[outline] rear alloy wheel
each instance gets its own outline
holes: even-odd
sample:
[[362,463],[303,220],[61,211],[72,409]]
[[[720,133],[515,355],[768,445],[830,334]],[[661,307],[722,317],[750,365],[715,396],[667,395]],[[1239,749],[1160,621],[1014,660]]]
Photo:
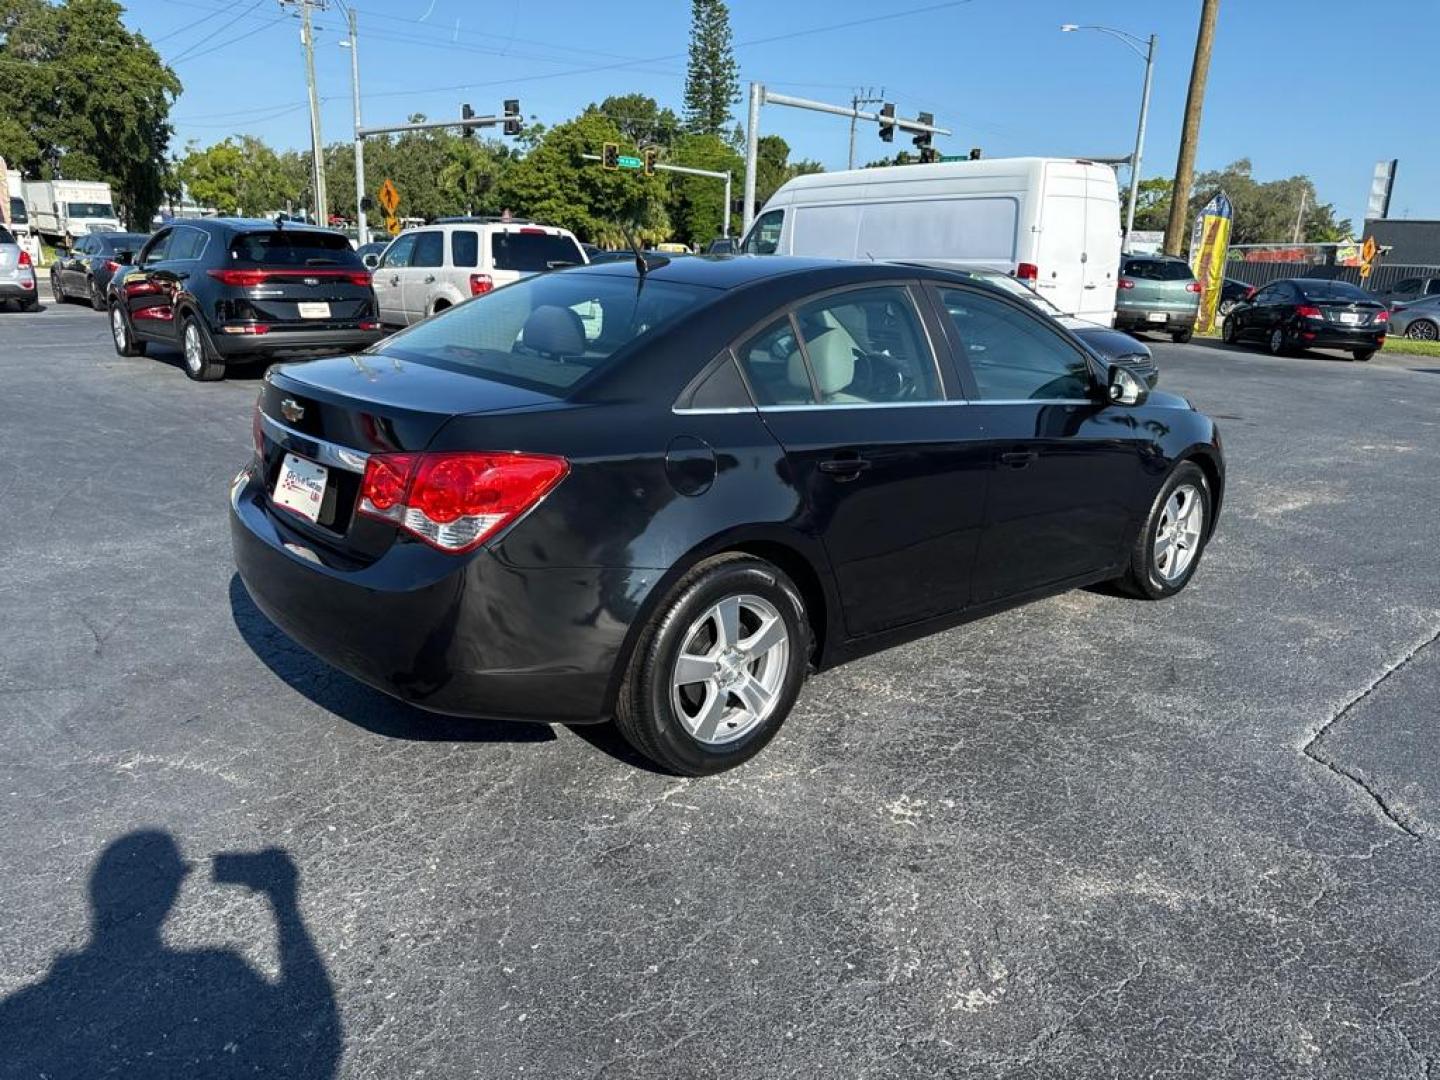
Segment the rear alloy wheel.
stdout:
[[693,569],[676,586],[640,639],[619,694],[616,726],[635,749],[665,769],[681,775],[708,775],[739,765],[760,751],[777,732],[797,698],[809,661],[811,631],[798,590],[783,572],[767,562],[738,553],[709,559]]
[[104,295],[99,288],[97,283],[93,277],[88,279],[88,294],[92,308],[96,311],[102,312],[106,310],[106,303]]
[[145,343],[135,339],[122,308],[119,304],[114,304],[110,310],[112,337],[116,351],[120,356],[129,357],[141,356],[145,354]]
[[1284,333],[1281,328],[1276,327],[1271,332],[1267,340],[1267,346],[1269,353],[1273,356],[1285,356],[1288,350]]
[[225,364],[217,359],[197,320],[187,315],[182,322],[182,348],[186,375],[195,381],[215,381],[225,378]]
[[1173,471],[1157,495],[1147,519],[1132,545],[1130,569],[1120,583],[1127,591],[1146,599],[1162,599],[1180,591],[1194,574],[1206,544],[1211,516],[1212,497],[1205,472],[1192,462],[1182,462]]
[[60,283],[58,275],[52,271],[50,278],[50,284],[53,298],[57,304],[63,304],[68,302],[68,298],[65,293]]
[[1223,323],[1222,328],[1222,339],[1227,344],[1233,345],[1237,343],[1237,327],[1234,319],[1230,318],[1226,318]]
[[1405,333],[1406,337],[1414,340],[1433,341],[1440,337],[1440,329],[1435,322],[1425,319],[1418,319],[1411,323]]

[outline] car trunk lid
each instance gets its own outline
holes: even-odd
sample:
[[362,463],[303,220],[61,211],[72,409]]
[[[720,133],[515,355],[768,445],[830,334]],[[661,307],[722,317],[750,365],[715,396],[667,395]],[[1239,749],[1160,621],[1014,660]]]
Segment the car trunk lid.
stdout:
[[219,319],[225,323],[260,324],[285,332],[352,329],[376,316],[370,274],[341,234],[311,230],[278,228],[241,233],[232,240],[225,265],[207,272],[232,290],[220,303]]
[[1387,310],[1386,306],[1377,302],[1358,300],[1327,300],[1320,299],[1311,301],[1320,311],[1326,322],[1342,327],[1353,328],[1371,327],[1378,313]]
[[[442,426],[455,415],[516,410],[552,404],[554,397],[467,374],[401,360],[382,354],[358,355],[276,366],[266,375],[257,404],[256,426],[267,497],[272,514],[283,524],[334,551],[365,562],[381,555],[395,539],[397,528],[390,523],[354,514],[366,462],[370,455],[424,450]],[[288,454],[325,468],[324,490],[315,521],[276,502],[276,490]]]

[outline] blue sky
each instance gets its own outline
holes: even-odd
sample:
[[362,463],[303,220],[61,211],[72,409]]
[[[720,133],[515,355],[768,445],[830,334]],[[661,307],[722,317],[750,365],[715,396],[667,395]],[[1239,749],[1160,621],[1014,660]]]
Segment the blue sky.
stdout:
[[[757,79],[784,93],[839,102],[861,87],[882,87],[903,116],[930,110],[955,136],[936,141],[946,153],[981,146],[987,155],[1126,155],[1133,142],[1144,64],[1119,42],[1094,32],[1061,34],[1060,23],[1101,24],[1160,38],[1143,175],[1172,175],[1200,0],[968,0],[730,0],[742,81]],[[1423,113],[1440,37],[1440,2],[1429,0],[1222,0],[1198,159],[1202,171],[1248,155],[1260,180],[1308,173],[1342,217],[1361,218],[1373,165],[1382,158],[1400,158],[1392,215],[1440,218],[1440,143]],[[402,122],[409,114],[456,115],[465,100],[482,113],[499,110],[502,98],[518,96],[527,115],[551,124],[612,93],[639,91],[680,108],[690,5],[684,0],[511,0],[503,4],[456,0],[357,0],[365,123]],[[131,0],[125,21],[150,37],[187,87],[173,111],[180,146],[245,131],[281,147],[309,145],[298,21],[274,0]],[[337,0],[317,16],[317,67],[326,142],[349,138],[352,126],[349,53],[338,46],[345,20]],[[762,132],[784,135],[794,154],[844,168],[849,126],[844,119],[771,106],[762,115]],[[888,148],[863,124],[856,149],[859,162],[878,157]]]

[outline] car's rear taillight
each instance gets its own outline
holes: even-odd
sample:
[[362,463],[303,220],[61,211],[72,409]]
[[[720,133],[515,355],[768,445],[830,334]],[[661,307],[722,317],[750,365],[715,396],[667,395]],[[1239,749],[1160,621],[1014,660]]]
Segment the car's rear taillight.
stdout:
[[1319,319],[1323,318],[1322,312],[1316,307],[1312,305],[1298,305],[1295,310],[1296,317],[1302,318]]
[[489,274],[478,273],[469,275],[469,284],[471,295],[480,295],[493,290],[494,286],[493,278]]
[[1186,287],[1187,291],[1193,293],[1201,293],[1203,290],[1201,284],[1197,281],[1190,281]]
[[19,254],[18,265],[21,266],[33,266],[33,261],[28,251],[21,249]]
[[359,324],[360,331],[378,331],[382,329],[382,324],[377,320],[362,320]]
[[390,522],[443,552],[460,553],[474,549],[529,509],[562,480],[569,471],[569,463],[561,457],[515,453],[434,452],[371,455],[361,485],[359,513]]
[[1373,320],[1376,323],[1389,323],[1390,313],[1383,309],[1374,315]]
[[116,273],[120,268],[121,264],[114,260],[108,260],[105,264],[105,269],[112,274]]
[[1258,290],[1256,286],[1248,286],[1244,294],[1244,299],[1248,301],[1253,298]]
[[288,279],[316,279],[320,281],[343,281],[350,284],[368,286],[372,283],[370,270],[338,270],[317,268],[305,269],[286,268],[282,269],[251,268],[247,269],[224,268],[207,270],[208,275],[226,285],[237,287],[252,287],[268,283],[284,281]]
[[1135,282],[1131,279],[1122,277],[1117,280],[1117,287],[1120,289],[1133,289],[1135,286]]
[[1017,265],[1015,276],[1017,279],[1033,287],[1038,280],[1038,266],[1027,262],[1022,262]]

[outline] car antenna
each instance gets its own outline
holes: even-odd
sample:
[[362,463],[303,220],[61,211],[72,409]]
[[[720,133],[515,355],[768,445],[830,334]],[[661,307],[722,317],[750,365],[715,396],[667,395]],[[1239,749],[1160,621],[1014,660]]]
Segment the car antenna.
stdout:
[[668,264],[669,259],[661,256],[648,261],[632,227],[628,226],[623,226],[626,239],[635,256],[637,270],[642,280],[649,271],[660,268]]
[[285,219],[283,214],[277,214],[275,220],[275,224],[277,231],[283,230],[284,223]]

